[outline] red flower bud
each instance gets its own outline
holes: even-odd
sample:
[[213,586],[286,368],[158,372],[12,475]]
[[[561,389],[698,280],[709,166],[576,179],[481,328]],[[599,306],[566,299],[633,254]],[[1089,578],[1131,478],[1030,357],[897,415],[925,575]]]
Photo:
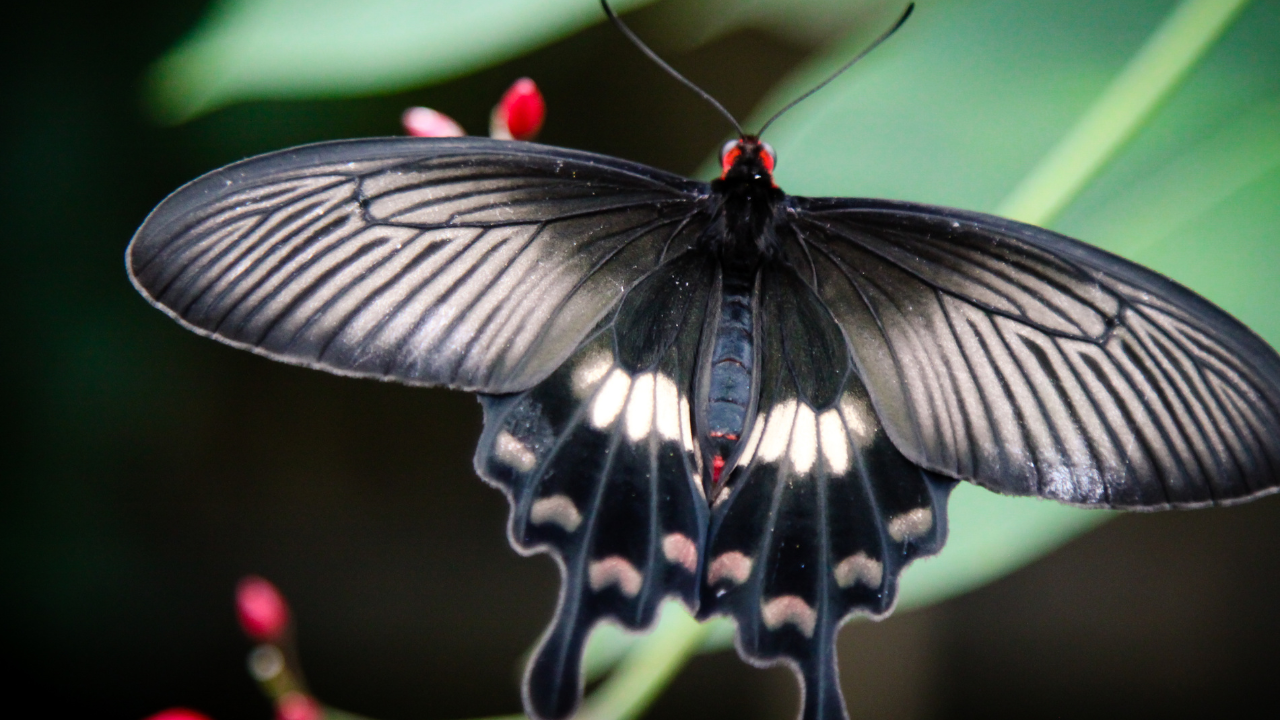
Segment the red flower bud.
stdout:
[[245,576],[236,586],[236,606],[237,616],[243,631],[253,640],[261,642],[275,642],[283,636],[290,621],[290,613],[284,598],[273,584],[259,576]]
[[208,715],[186,708],[176,707],[163,710],[144,719],[145,720],[211,720]]
[[320,705],[311,697],[301,692],[293,691],[285,694],[278,699],[277,706],[276,720],[321,720],[324,713]]
[[402,115],[402,124],[405,130],[409,135],[417,137],[458,137],[466,134],[463,128],[455,121],[447,115],[426,107],[409,107]]
[[546,111],[545,101],[534,81],[528,78],[520,78],[504,94],[491,115],[491,136],[502,139],[531,140],[536,137],[544,122]]

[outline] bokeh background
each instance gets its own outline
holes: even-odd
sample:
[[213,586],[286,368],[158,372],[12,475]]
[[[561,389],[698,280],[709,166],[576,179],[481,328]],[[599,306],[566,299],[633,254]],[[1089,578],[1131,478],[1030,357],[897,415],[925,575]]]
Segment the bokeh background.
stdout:
[[[594,0],[524,0],[555,23],[518,22],[511,2],[372,2],[434,48],[447,19],[454,63],[376,38],[377,25],[323,26],[340,1],[238,0],[30,4],[13,5],[3,21],[2,208],[6,445],[0,513],[1,621],[6,705],[41,708],[43,715],[135,719],[170,705],[190,705],[223,720],[271,716],[243,667],[246,649],[230,609],[235,579],[252,571],[273,579],[293,602],[308,680],[326,702],[386,720],[467,718],[516,712],[520,659],[550,617],[559,578],[548,558],[521,559],[505,545],[505,500],[476,480],[469,463],[481,416],[473,397],[334,378],[241,353],[183,332],[133,293],[123,271],[122,250],[148,210],[185,180],[246,155],[329,138],[397,134],[404,107],[429,104],[482,133],[492,104],[515,77],[534,76],[551,107],[542,141],[616,155],[697,175],[728,132],[716,114],[647,62],[596,16]],[[992,574],[989,569],[915,595],[918,607],[880,623],[852,622],[840,637],[844,687],[854,718],[1184,717],[1245,712],[1274,697],[1280,622],[1280,498],[1227,509],[1121,516],[994,582],[955,596]],[[1166,0],[926,0],[899,37],[771,130],[782,185],[793,193],[898,197],[992,211],[1079,117],[1177,3]],[[1052,224],[1056,228],[1147,263],[1206,294],[1276,344],[1280,329],[1280,0],[1254,0],[1238,16],[1170,97]],[[741,117],[758,118],[851,54],[902,8],[887,2],[659,0],[627,14],[639,33]],[[650,712],[651,717],[788,718],[798,696],[788,671],[750,669],[729,651],[698,656]],[[1050,549],[1082,522],[1050,516],[1007,544],[1014,567],[1023,548]],[[962,557],[966,534],[958,522],[951,542]],[[349,60],[391,50],[367,68]]]

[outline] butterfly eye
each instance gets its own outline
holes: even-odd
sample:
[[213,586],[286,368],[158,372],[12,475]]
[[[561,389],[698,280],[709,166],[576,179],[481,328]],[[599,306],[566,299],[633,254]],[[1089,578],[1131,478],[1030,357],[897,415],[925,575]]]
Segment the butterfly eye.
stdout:
[[727,173],[732,166],[741,155],[741,140],[730,140],[723,145],[721,151],[720,156],[722,167],[722,173]]
[[776,162],[776,152],[770,144],[762,141],[760,144],[760,151],[761,159],[767,171],[773,173]]

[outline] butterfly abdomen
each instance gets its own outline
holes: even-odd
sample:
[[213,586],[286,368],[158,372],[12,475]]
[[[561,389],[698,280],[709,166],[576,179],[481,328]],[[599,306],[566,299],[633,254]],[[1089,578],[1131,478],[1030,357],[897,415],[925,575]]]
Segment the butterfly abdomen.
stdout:
[[744,269],[725,268],[719,318],[716,326],[707,384],[706,435],[711,457],[710,473],[712,487],[717,488],[721,484],[724,467],[741,438],[747,412],[751,404],[754,361],[754,315],[753,310],[754,272]]

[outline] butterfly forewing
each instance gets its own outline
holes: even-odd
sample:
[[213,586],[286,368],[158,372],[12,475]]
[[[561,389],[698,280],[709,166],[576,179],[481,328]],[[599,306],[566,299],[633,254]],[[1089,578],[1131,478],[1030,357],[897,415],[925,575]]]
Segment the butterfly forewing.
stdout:
[[1275,489],[1280,480],[1280,358],[1247,328],[1203,299],[1151,271],[1052,232],[986,215],[889,201],[792,199],[797,228],[816,264],[819,290],[844,330],[882,422],[906,457],[928,468],[1009,494],[1038,495],[1077,504],[1123,507],[1191,506],[1248,497]]
[[177,191],[150,216],[131,243],[127,259],[135,284],[161,308],[199,332],[282,360],[344,373],[494,392],[523,391],[560,365],[616,303],[622,292],[659,263],[664,254],[686,251],[693,238],[689,223],[706,186],[637,165],[583,153],[473,138],[443,140],[402,138],[320,144],[263,156],[213,172]]
[[671,595],[696,608],[707,517],[692,426],[689,395],[714,266],[704,254],[687,254],[668,262],[636,285],[624,299],[617,313],[554,374],[528,391],[515,396],[483,397],[487,425],[475,459],[480,474],[506,491],[512,506],[510,533],[513,544],[524,552],[547,550],[558,559],[564,576],[557,614],[529,665],[525,689],[530,709],[539,717],[560,718],[570,714],[581,696],[580,659],[584,641],[594,624],[607,618],[633,630],[649,626],[662,599]]

